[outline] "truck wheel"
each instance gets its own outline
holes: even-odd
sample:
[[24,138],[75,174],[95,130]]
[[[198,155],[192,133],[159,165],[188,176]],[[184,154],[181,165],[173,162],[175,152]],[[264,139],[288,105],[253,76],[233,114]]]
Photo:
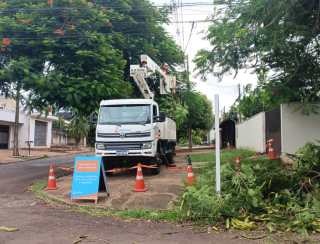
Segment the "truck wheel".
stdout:
[[160,164],[157,168],[154,168],[150,169],[150,174],[155,175],[159,174],[161,170],[160,168]]
[[156,162],[154,164],[158,167],[156,168],[150,168],[149,170],[150,174],[155,175],[159,174],[161,170],[161,158],[160,160],[159,156],[156,157]]
[[170,165],[175,163],[174,159],[175,153],[175,145],[174,143],[170,143],[169,146],[168,150],[169,150],[167,154],[166,155],[167,160],[167,164]]

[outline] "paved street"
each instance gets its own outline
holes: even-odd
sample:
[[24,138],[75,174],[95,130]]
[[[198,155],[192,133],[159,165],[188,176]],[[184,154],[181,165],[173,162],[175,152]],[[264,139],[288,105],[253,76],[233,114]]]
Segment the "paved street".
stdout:
[[[234,235],[230,234],[218,234],[196,233],[188,227],[179,227],[172,224],[162,223],[153,223],[145,221],[128,221],[116,219],[108,217],[99,218],[90,216],[86,214],[71,212],[61,208],[52,207],[36,199],[31,192],[27,192],[27,187],[35,180],[47,177],[48,165],[52,162],[65,165],[72,162],[72,157],[59,157],[52,159],[37,160],[16,164],[0,165],[0,226],[19,227],[19,231],[10,233],[6,232],[0,232],[0,244],[9,243],[37,244],[38,243],[72,243],[78,240],[80,236],[87,236],[80,243],[180,243],[241,243],[240,239],[233,239]],[[247,242],[243,239],[243,243]]]

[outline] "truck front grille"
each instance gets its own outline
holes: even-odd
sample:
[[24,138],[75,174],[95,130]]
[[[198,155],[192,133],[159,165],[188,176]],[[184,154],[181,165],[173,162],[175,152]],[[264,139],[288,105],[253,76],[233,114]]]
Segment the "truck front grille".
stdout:
[[149,132],[140,132],[136,133],[126,133],[125,136],[126,137],[130,138],[135,137],[150,137],[151,135],[151,133]]
[[105,150],[119,151],[124,150],[141,150],[142,146],[142,143],[138,142],[112,142],[108,143],[104,143],[105,147]]
[[97,136],[101,138],[117,138],[124,137],[128,138],[143,137],[150,137],[151,135],[151,133],[149,132],[136,132],[132,133],[123,133],[121,136],[120,133],[98,133]]
[[97,136],[103,138],[116,138],[120,137],[120,134],[118,133],[98,133]]

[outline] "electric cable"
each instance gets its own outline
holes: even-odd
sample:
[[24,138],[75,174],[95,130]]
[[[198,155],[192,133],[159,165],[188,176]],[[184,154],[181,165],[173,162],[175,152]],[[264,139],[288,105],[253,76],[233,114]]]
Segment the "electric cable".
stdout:
[[188,48],[190,42],[193,32],[193,31],[195,28],[195,22],[192,22],[192,24],[189,36],[186,46],[184,50],[184,52],[186,52]]

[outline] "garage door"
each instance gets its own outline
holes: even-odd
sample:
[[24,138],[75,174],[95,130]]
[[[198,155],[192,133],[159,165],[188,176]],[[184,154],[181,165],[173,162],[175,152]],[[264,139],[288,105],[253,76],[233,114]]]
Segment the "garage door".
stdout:
[[37,146],[46,146],[47,136],[47,122],[37,121],[35,121],[35,136],[34,145]]
[[8,149],[9,139],[9,126],[6,126],[0,125],[0,149]]

